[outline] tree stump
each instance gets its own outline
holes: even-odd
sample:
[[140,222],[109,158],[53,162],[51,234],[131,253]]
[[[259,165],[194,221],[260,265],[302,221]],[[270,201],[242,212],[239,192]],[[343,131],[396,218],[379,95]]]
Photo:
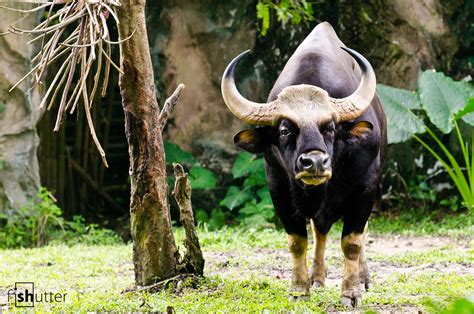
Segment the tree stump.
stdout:
[[202,276],[205,262],[203,256],[196,231],[191,202],[191,185],[188,178],[188,175],[180,164],[173,163],[174,173],[176,179],[173,192],[173,195],[180,209],[180,219],[185,231],[185,237],[184,244],[187,251],[186,252],[183,259],[183,263],[187,272],[196,274]]

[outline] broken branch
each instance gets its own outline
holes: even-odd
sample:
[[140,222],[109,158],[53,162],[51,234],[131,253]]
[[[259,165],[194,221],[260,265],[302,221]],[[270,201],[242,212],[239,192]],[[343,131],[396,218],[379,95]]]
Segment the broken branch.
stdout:
[[205,263],[200,246],[195,225],[191,201],[191,185],[187,174],[184,170],[183,166],[177,163],[173,163],[175,182],[174,188],[172,193],[180,209],[180,220],[185,230],[185,236],[184,245],[187,250],[184,257],[184,263],[186,268],[192,268],[190,271],[203,276],[204,264]]
[[159,126],[161,130],[163,129],[167,122],[169,116],[172,111],[177,103],[185,86],[184,84],[179,84],[178,86],[171,96],[166,100],[164,105],[160,113],[159,118]]

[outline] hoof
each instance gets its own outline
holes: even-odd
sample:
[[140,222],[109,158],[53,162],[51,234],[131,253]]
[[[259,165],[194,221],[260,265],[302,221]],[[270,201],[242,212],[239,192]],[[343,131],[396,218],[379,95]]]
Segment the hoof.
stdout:
[[318,281],[314,281],[312,285],[312,287],[317,288],[324,288],[325,284],[322,282]]
[[289,299],[290,302],[305,301],[309,301],[310,299],[310,295],[308,294],[290,294]]
[[371,279],[368,273],[369,272],[359,273],[360,283],[360,287],[361,291],[363,288],[365,291],[369,291],[371,284]]
[[362,298],[359,296],[351,297],[345,296],[341,296],[341,304],[344,306],[349,308],[350,309],[354,309],[358,307],[362,304]]
[[359,287],[361,291],[365,291],[365,292],[369,291],[370,287],[371,286],[369,282],[365,282],[360,283]]

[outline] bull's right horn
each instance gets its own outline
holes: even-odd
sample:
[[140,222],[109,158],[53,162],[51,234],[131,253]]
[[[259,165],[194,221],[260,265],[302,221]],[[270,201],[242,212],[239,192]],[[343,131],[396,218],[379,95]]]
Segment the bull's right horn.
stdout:
[[344,98],[337,99],[332,97],[331,100],[333,106],[337,113],[338,121],[346,121],[354,119],[360,116],[370,105],[376,93],[376,79],[374,71],[368,60],[359,53],[354,50],[344,47],[340,47],[345,51],[351,55],[359,65],[362,73],[361,77],[361,81],[358,87],[354,93]]
[[236,66],[244,56],[251,51],[247,50],[233,59],[226,68],[222,77],[221,86],[221,90],[224,101],[231,112],[239,119],[249,124],[256,125],[273,125],[277,116],[277,107],[274,102],[266,103],[257,103],[248,100],[241,95],[237,89],[234,78]]

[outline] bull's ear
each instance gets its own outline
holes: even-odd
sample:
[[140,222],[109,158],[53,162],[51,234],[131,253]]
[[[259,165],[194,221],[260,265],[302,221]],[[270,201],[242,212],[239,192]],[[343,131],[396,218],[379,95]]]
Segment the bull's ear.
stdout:
[[264,151],[267,145],[266,140],[265,132],[258,128],[256,129],[246,129],[239,132],[234,136],[234,143],[239,147],[249,152],[254,153],[260,153]]
[[354,123],[349,130],[349,136],[355,138],[365,139],[372,133],[373,127],[372,123],[368,121],[359,121],[355,123]]

